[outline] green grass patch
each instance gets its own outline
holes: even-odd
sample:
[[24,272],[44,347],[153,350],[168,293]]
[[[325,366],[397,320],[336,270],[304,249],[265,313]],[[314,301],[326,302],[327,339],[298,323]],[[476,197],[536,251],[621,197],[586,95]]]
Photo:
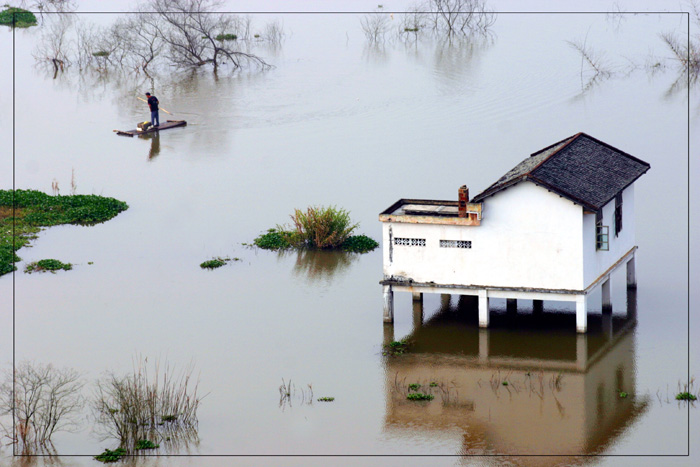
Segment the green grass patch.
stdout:
[[105,449],[104,452],[94,457],[94,459],[104,463],[112,463],[120,461],[127,453],[125,449],[121,448],[118,448],[114,450]]
[[281,227],[276,229],[269,229],[266,233],[262,234],[254,240],[254,244],[260,248],[271,250],[284,250],[293,246],[293,239],[294,235],[293,232],[284,230]]
[[25,273],[40,272],[44,272],[49,271],[53,273],[58,270],[72,270],[72,263],[64,263],[58,260],[54,259],[44,259],[38,261],[27,264],[25,269]]
[[205,261],[200,264],[201,269],[215,269],[221,267],[225,265],[231,261],[240,261],[240,258],[228,258],[216,257],[209,260]]
[[434,395],[430,394],[426,394],[418,392],[412,392],[407,395],[407,399],[409,400],[416,401],[429,401],[434,399]]
[[689,392],[682,392],[678,394],[675,396],[676,400],[693,401],[697,400],[697,397],[693,394]]
[[321,397],[317,399],[317,401],[324,402],[331,402],[335,400],[335,398],[333,397]]
[[65,224],[86,225],[93,225],[107,221],[129,207],[126,203],[112,198],[90,195],[51,196],[35,190],[0,190],[0,276],[16,270],[14,263],[21,261],[15,252],[30,242],[43,227]]
[[627,398],[629,394],[627,392],[623,391],[619,391],[619,398]]
[[342,243],[341,248],[346,251],[354,252],[359,253],[365,253],[375,249],[380,245],[375,240],[367,236],[363,235],[358,235],[356,236],[350,236]]
[[0,12],[0,25],[13,26],[23,28],[29,27],[37,25],[37,20],[35,15],[30,11],[14,7],[9,7]]
[[410,344],[407,339],[403,339],[399,341],[392,341],[391,343],[384,345],[384,349],[383,353],[384,355],[393,356],[401,355],[407,352],[410,346]]
[[409,392],[410,391],[418,391],[419,388],[420,390],[421,384],[416,383],[412,383],[408,385]]
[[134,448],[136,450],[140,450],[155,449],[159,448],[159,445],[154,443],[149,440],[145,439],[142,439],[137,441]]

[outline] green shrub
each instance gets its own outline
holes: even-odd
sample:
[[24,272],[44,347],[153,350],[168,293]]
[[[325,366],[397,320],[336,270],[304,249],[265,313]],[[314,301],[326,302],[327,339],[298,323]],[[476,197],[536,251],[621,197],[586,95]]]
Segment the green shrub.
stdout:
[[117,448],[116,450],[111,450],[107,449],[102,453],[94,457],[96,461],[97,460],[104,463],[111,463],[120,461],[127,453],[125,449],[121,448]]
[[342,245],[359,224],[352,224],[350,220],[349,212],[343,209],[338,209],[334,207],[309,207],[305,212],[295,208],[295,214],[291,216],[296,236],[295,240],[297,244],[318,248],[334,248]]
[[223,33],[216,36],[215,39],[219,41],[230,41],[237,40],[237,35],[235,34],[223,34]]
[[378,247],[379,243],[371,238],[364,235],[358,235],[356,236],[350,236],[343,242],[341,246],[343,250],[359,253],[363,253],[371,251]]
[[155,449],[159,448],[159,445],[154,443],[149,440],[145,439],[139,439],[135,445],[134,449],[137,450]]
[[38,23],[35,15],[29,11],[19,8],[13,7],[9,7],[0,12],[0,25],[14,26],[24,28],[36,25]]
[[44,259],[38,261],[27,264],[25,270],[26,273],[39,272],[49,271],[54,272],[58,270],[72,270],[72,263],[62,263],[61,261],[54,259]]

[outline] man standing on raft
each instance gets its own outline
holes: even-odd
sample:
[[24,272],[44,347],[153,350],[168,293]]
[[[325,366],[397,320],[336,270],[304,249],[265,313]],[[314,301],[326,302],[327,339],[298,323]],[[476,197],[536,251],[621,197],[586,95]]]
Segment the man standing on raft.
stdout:
[[158,106],[159,102],[157,98],[153,96],[148,92],[146,92],[147,100],[151,113],[151,123],[155,129],[156,128],[159,127],[159,108]]

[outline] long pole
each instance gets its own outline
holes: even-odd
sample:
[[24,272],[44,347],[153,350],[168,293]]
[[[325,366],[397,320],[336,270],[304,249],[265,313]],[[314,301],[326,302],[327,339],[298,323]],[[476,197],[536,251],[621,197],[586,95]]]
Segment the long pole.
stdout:
[[[159,110],[163,110],[166,113],[170,115],[174,115],[165,109],[161,107],[159,107]],[[137,96],[137,98],[147,103],[148,102],[147,100]]]

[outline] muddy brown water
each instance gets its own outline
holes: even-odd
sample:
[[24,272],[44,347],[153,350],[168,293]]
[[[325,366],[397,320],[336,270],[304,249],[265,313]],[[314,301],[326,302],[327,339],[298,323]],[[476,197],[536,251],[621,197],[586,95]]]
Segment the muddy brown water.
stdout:
[[[688,292],[688,200],[689,156],[697,155],[698,93],[675,83],[680,75],[671,60],[651,74],[644,66],[650,54],[661,60],[669,56],[658,33],[685,30],[685,19],[673,14],[511,14],[499,16],[489,39],[453,44],[430,40],[408,43],[387,37],[386,43],[369,46],[360,29],[360,14],[278,14],[288,34],[280,49],[255,49],[276,66],[267,72],[218,73],[162,73],[151,83],[116,75],[78,74],[72,68],[56,79],[35,67],[31,53],[40,37],[38,28],[16,31],[15,110],[10,92],[0,94],[3,156],[0,160],[0,186],[51,190],[52,181],[69,194],[73,169],[78,193],[102,194],[126,201],[131,208],[107,223],[93,227],[61,226],[47,229],[24,250],[17,274],[0,277],[2,364],[9,370],[14,358],[76,368],[84,375],[86,397],[106,370],[125,374],[139,355],[181,366],[195,362],[204,399],[199,412],[198,436],[176,445],[169,453],[210,456],[241,455],[398,455],[446,457],[173,457],[135,461],[136,465],[567,465],[691,465],[689,457],[627,457],[635,455],[683,455],[699,436],[688,432],[689,416],[697,422],[696,411],[674,401],[678,382],[687,379],[689,353],[697,353],[697,324],[688,333],[688,297],[697,305],[697,291]],[[392,329],[382,324],[381,250],[360,256],[319,252],[269,252],[244,246],[269,227],[288,222],[292,210],[312,205],[336,205],[350,211],[361,233],[380,239],[379,213],[400,197],[452,199],[462,183],[477,194],[530,153],[582,130],[652,164],[636,186],[637,292],[632,299],[637,320],[631,318],[623,277],[613,277],[613,315],[608,321],[596,309],[599,291],[589,299],[590,332],[585,338],[575,335],[573,308],[546,302],[544,315],[535,317],[526,301],[515,318],[507,314],[505,300],[493,302],[492,328],[479,331],[472,304],[425,295],[422,311],[415,309],[409,295],[396,294],[396,321]],[[86,408],[80,431],[55,435],[56,451],[66,465],[93,465],[90,456],[119,443],[98,439]],[[149,115],[137,96],[153,90],[162,104],[189,125],[147,138],[118,138],[111,130],[128,129]],[[583,39],[602,55],[614,75],[587,87],[590,72],[566,40]],[[54,257],[75,264],[72,272],[24,275],[25,262]],[[1,81],[7,91],[12,85],[12,34],[3,29]],[[393,359],[382,355],[383,342],[406,337],[415,341],[413,352]],[[201,270],[198,264],[217,255],[242,259],[214,271]],[[408,383],[435,394],[431,402],[407,401]],[[280,404],[282,378],[297,389],[290,399]],[[106,25],[116,16],[105,14],[82,18]],[[523,455],[601,455],[597,457],[527,457]],[[253,23],[262,25],[273,16],[253,15]],[[324,396],[336,398],[327,404],[315,399]],[[11,462],[7,446],[1,462]],[[629,71],[629,59],[642,67]],[[315,398],[308,404],[308,384]]]

